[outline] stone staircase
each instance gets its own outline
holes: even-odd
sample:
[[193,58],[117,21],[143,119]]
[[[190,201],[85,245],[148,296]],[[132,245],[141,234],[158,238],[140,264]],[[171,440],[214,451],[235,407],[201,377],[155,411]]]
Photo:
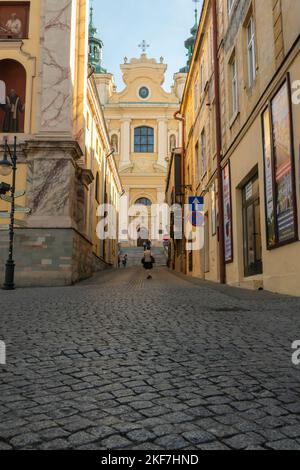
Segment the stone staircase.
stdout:
[[[143,259],[144,251],[143,247],[130,247],[126,248],[121,248],[120,255],[121,253],[121,259],[126,253],[128,256],[128,262],[127,267],[131,267],[136,266],[142,267],[141,261],[142,257]],[[155,266],[166,266],[167,262],[166,253],[163,247],[153,247],[151,250],[152,254],[155,259]]]

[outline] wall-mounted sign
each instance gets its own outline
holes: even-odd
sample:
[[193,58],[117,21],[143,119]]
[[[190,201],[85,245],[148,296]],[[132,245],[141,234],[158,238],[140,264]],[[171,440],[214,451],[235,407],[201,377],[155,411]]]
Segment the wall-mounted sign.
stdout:
[[278,227],[278,242],[281,243],[295,238],[295,213],[293,187],[292,165],[290,124],[288,86],[286,82],[273,99],[271,105],[272,113],[274,161],[275,176],[277,189],[276,192],[277,221]]
[[296,205],[295,184],[295,173],[294,164],[293,145],[291,137],[292,133],[292,123],[290,109],[289,79],[288,78],[270,102],[269,106],[265,111],[262,116],[264,147],[265,185],[267,241],[267,248],[271,249],[297,239]]

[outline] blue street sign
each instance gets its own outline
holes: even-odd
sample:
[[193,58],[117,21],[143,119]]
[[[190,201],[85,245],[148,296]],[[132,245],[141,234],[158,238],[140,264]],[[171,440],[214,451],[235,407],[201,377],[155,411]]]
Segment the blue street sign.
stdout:
[[204,199],[203,197],[195,196],[191,196],[193,197],[189,197],[189,206],[190,206],[192,211],[195,212],[203,210],[204,203]]
[[189,213],[188,218],[189,222],[191,223],[193,227],[204,227],[204,212],[202,211],[193,211]]

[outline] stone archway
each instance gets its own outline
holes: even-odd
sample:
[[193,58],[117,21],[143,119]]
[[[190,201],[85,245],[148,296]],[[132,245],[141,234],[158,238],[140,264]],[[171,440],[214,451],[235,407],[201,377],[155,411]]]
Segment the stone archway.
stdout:
[[[9,126],[5,118],[7,109],[5,104],[1,103],[0,116],[0,132],[24,133],[24,126],[25,118],[24,107],[26,100],[26,70],[20,62],[12,59],[4,59],[0,61],[0,83],[2,92],[1,93],[2,97],[1,101],[3,101],[3,96],[5,96],[5,102],[10,95],[13,89],[18,98],[18,108],[16,112],[16,122],[13,126]],[[16,98],[9,98],[12,102]]]
[[[149,226],[148,228],[141,226],[143,227],[138,227],[137,232],[137,246],[142,248],[143,244],[149,240],[151,231],[151,227]],[[152,202],[150,199],[144,196],[139,198],[135,201],[135,205],[140,205],[148,208],[149,209],[151,208]],[[149,224],[149,219],[148,222]]]
[[148,241],[149,237],[149,233],[147,228],[145,227],[139,227],[137,230],[137,246],[139,247],[143,247],[144,243]]

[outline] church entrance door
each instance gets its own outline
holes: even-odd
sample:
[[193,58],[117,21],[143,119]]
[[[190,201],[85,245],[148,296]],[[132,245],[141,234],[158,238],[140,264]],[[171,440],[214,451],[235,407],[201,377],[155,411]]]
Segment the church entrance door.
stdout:
[[137,232],[138,232],[137,245],[139,247],[143,247],[143,244],[148,241],[149,237],[148,230],[145,228],[139,228]]

